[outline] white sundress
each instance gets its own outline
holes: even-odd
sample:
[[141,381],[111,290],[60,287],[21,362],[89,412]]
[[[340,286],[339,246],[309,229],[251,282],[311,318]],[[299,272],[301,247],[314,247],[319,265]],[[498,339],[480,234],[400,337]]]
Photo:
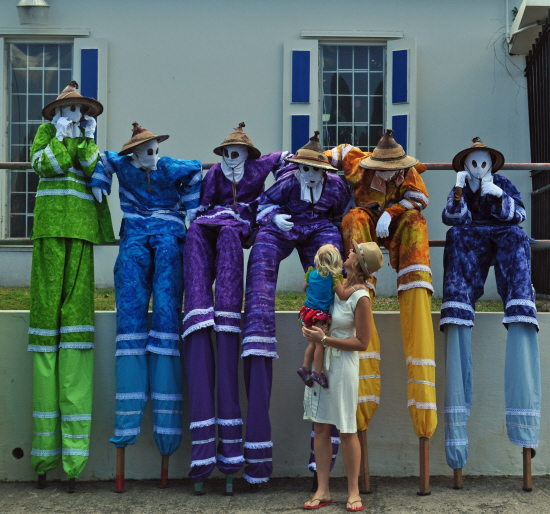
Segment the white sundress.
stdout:
[[[357,351],[344,351],[328,346],[325,349],[324,367],[323,371],[328,379],[329,386],[326,390],[316,383],[310,388],[305,386],[304,401],[304,419],[319,423],[324,423],[336,426],[339,431],[345,433],[357,433],[356,414],[358,399],[359,377],[359,357]],[[365,297],[370,298],[368,292],[364,290],[360,290],[353,293],[347,301],[341,301],[336,294],[331,312],[332,318],[331,327],[328,336],[339,339],[348,339],[356,337],[355,318],[355,308],[360,298]]]

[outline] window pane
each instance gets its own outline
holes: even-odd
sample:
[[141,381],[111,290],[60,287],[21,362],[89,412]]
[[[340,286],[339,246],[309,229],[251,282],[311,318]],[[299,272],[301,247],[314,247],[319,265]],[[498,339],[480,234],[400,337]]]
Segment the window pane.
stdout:
[[355,46],[354,49],[354,70],[368,70],[368,52],[369,46]]
[[39,176],[33,171],[29,171],[28,173],[27,171],[28,179],[28,191],[31,192],[36,192],[39,180]]
[[378,46],[370,46],[370,70],[376,70],[383,71],[384,53],[384,47]]
[[29,70],[28,75],[28,80],[29,88],[28,92],[31,93],[42,94],[43,90],[43,70]]
[[59,89],[58,76],[58,70],[44,70],[44,93],[55,94],[57,95],[60,91]]
[[12,144],[11,149],[11,154],[10,161],[13,162],[28,162],[27,159],[27,147],[25,146],[13,146]]
[[43,104],[42,95],[29,95],[28,100],[28,120],[41,121],[42,119],[41,110],[42,112]]
[[338,95],[351,95],[353,86],[352,82],[353,78],[353,73],[339,73],[338,78]]
[[370,124],[383,124],[383,97],[370,97]]
[[43,67],[43,54],[44,44],[30,44],[28,51],[28,64],[30,68],[36,67],[41,68]]
[[337,97],[335,96],[324,95],[323,100],[322,123],[336,123],[336,115]]
[[350,126],[339,126],[338,129],[337,139],[337,143],[338,145],[347,143],[349,144],[352,140],[352,136],[353,128]]
[[27,68],[27,44],[11,44],[11,64],[12,68]]
[[27,237],[30,237],[32,230],[33,226],[34,218],[33,216],[28,216],[27,219]]
[[354,75],[354,95],[368,95],[368,85],[369,73],[357,73],[357,71]]
[[11,108],[11,118],[12,122],[24,122],[27,118],[26,113],[26,109],[27,95],[12,95]]
[[354,122],[357,123],[369,123],[369,97],[354,97]]
[[26,70],[12,70],[12,83],[11,85],[13,94],[22,93],[27,93],[27,74]]
[[72,70],[72,45],[68,44],[59,45],[60,51],[60,68]]
[[44,67],[52,67],[59,68],[59,61],[58,56],[59,48],[58,50],[59,45],[44,45]]
[[324,146],[327,148],[333,148],[337,146],[336,143],[336,126],[324,126],[323,132],[323,136]]
[[352,104],[352,97],[338,97],[338,122],[340,123],[344,122],[350,123],[353,121]]
[[349,70],[347,69],[352,69],[352,55],[353,47],[349,46],[338,46],[338,69],[340,70],[344,69]]
[[26,140],[26,124],[22,123],[11,123],[11,143],[17,145],[25,145],[27,141]]
[[25,228],[26,221],[27,215],[10,215],[10,237],[22,238],[26,237]]
[[337,55],[337,46],[322,46],[323,64],[323,71],[336,71]]
[[368,140],[368,126],[357,126],[357,124],[354,128],[354,138],[353,145],[360,147],[369,147]]
[[23,171],[24,172],[19,172],[11,171],[11,191],[16,192],[26,192],[26,180],[27,172]]
[[383,95],[383,73],[370,73],[370,95]]
[[26,193],[11,193],[11,213],[26,213]]
[[368,145],[372,148],[376,147],[383,134],[383,127],[381,126],[372,126],[372,124],[369,128],[369,133],[370,145]]
[[337,94],[336,85],[336,77],[337,77],[336,73],[323,73],[323,92],[326,94]]
[[27,134],[27,138],[28,142],[31,146],[37,131],[40,125],[41,124],[28,124]]
[[28,194],[28,201],[27,212],[29,213],[33,213],[35,204],[35,199],[36,195],[35,193],[32,193]]

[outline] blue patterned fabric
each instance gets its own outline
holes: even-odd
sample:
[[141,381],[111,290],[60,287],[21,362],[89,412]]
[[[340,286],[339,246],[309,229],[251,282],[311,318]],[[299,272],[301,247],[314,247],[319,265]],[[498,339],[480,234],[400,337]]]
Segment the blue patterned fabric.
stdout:
[[187,211],[198,208],[202,181],[202,166],[200,161],[176,159],[164,156],[160,158],[157,164],[157,170],[149,172],[150,186],[146,173],[131,164],[132,156],[119,157],[116,152],[106,151],[100,157],[88,186],[100,188],[110,194],[113,174],[117,174],[119,182],[119,191],[120,203],[124,218],[121,227],[120,235],[127,233],[138,233],[146,235],[171,234],[186,238],[185,216]]

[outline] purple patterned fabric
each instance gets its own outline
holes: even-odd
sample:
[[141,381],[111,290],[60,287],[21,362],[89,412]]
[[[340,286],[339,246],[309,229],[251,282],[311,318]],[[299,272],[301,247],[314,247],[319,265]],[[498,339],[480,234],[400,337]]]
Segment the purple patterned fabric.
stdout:
[[343,181],[336,175],[326,175],[322,194],[316,205],[300,200],[300,184],[292,172],[286,172],[262,197],[260,203],[275,206],[270,212],[291,213],[294,226],[289,232],[282,232],[270,222],[273,214],[258,216],[261,226],[249,258],[246,285],[243,352],[248,402],[248,411],[245,448],[245,458],[248,464],[244,476],[251,483],[266,482],[272,473],[272,448],[269,409],[272,375],[272,359],[276,357],[275,304],[276,285],[280,262],[297,248],[304,271],[314,264],[314,256],[322,244],[334,244],[342,253],[343,247],[340,232],[333,222],[341,217],[349,200],[349,193]]
[[[185,363],[189,385],[192,441],[192,461],[190,477],[197,481],[202,481],[209,476],[216,464],[224,474],[234,474],[242,467],[244,460],[242,454],[242,423],[238,391],[238,363],[243,287],[244,266],[242,241],[249,236],[254,228],[258,199],[264,190],[264,182],[270,172],[275,172],[284,167],[285,152],[277,152],[246,161],[244,176],[237,185],[237,201],[236,212],[232,209],[233,201],[232,182],[225,177],[219,164],[214,165],[204,177],[200,203],[202,211],[189,228],[184,256],[185,302],[183,328]],[[214,385],[216,378],[215,356],[211,338],[212,327],[217,333],[217,419],[214,401]],[[218,427],[219,444],[216,452],[216,423]],[[212,287],[215,282],[215,310]]]

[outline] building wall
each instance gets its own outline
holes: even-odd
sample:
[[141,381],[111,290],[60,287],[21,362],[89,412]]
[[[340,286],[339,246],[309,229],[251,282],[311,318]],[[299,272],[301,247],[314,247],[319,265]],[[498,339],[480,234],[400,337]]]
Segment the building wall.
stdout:
[[[435,0],[406,1],[346,0],[337,3],[327,0],[281,1],[275,2],[207,0],[201,2],[147,1],[119,2],[96,0],[84,10],[69,0],[51,0],[50,25],[56,28],[90,28],[90,37],[108,39],[108,95],[106,104],[107,148],[117,151],[129,136],[133,120],[154,131],[172,135],[160,148],[164,154],[207,162],[217,160],[212,150],[241,121],[246,121],[246,132],[263,153],[282,150],[283,126],[291,121],[282,117],[284,84],[283,73],[283,42],[301,41],[301,30],[322,30],[403,31],[405,38],[417,39],[417,147],[408,151],[425,162],[450,162],[455,153],[469,145],[473,136],[479,136],[488,144],[503,151],[508,162],[525,162],[530,160],[526,88],[522,73],[525,57],[505,55],[501,45],[506,16],[505,0],[442,2]],[[425,212],[431,239],[443,239],[447,230],[439,217],[456,176],[452,171],[427,171],[423,176],[430,194],[430,204]],[[0,284],[28,284],[29,271],[16,260],[31,261],[28,254],[2,252]],[[302,272],[295,254],[281,265],[280,289],[297,290],[302,286]],[[115,253],[112,248],[96,249],[99,284],[111,285]],[[528,172],[504,172],[522,192],[529,216],[531,183]],[[0,13],[2,27],[19,27],[15,0],[1,2]],[[433,279],[442,276],[442,249],[432,250]],[[395,295],[395,277],[389,269],[379,291]],[[115,193],[109,200],[116,231],[120,224],[121,214]],[[488,284],[486,297],[496,297],[494,280]],[[434,279],[436,294],[441,294],[442,284]],[[529,221],[524,228],[530,234]]]
[[[504,371],[506,331],[502,324],[503,313],[478,313],[473,334],[474,390],[468,434],[469,442],[469,458],[465,473],[473,475],[522,475],[522,450],[511,444],[506,435],[503,375]],[[368,432],[369,462],[371,473],[376,476],[407,476],[419,474],[418,444],[407,407],[407,374],[398,313],[375,313],[374,317],[381,341],[381,403],[372,420]],[[33,353],[26,351],[29,312],[19,311],[0,311],[0,345],[2,352],[0,369],[0,481],[34,480],[36,476],[29,465],[32,437],[32,379]],[[273,384],[270,412],[272,428],[274,477],[308,476],[307,463],[309,459],[311,424],[303,420],[303,385],[295,371],[302,361],[305,347],[296,319],[297,312],[276,314],[279,359],[274,361]],[[90,458],[81,476],[85,480],[115,479],[115,447],[107,441],[113,435],[115,411],[115,354],[116,313],[96,313],[94,390]],[[438,426],[430,443],[430,470],[432,475],[453,475],[445,460],[443,405],[445,384],[445,365],[442,333],[438,331],[439,314],[433,314],[435,349]],[[126,477],[130,479],[159,478],[160,456],[153,439],[151,406],[148,402],[138,442],[126,450]],[[184,375],[183,443],[170,460],[170,478],[180,478],[189,475],[191,459],[187,382]],[[539,451],[532,465],[534,474],[549,474],[550,456],[544,449],[550,439],[550,397],[543,392],[543,399]],[[539,314],[542,392],[550,391],[550,314]],[[240,403],[245,424],[247,404],[241,366]],[[345,476],[341,452],[332,476]],[[59,466],[47,476],[52,479],[66,477]],[[16,447],[23,450],[24,458],[16,459],[11,454]]]

